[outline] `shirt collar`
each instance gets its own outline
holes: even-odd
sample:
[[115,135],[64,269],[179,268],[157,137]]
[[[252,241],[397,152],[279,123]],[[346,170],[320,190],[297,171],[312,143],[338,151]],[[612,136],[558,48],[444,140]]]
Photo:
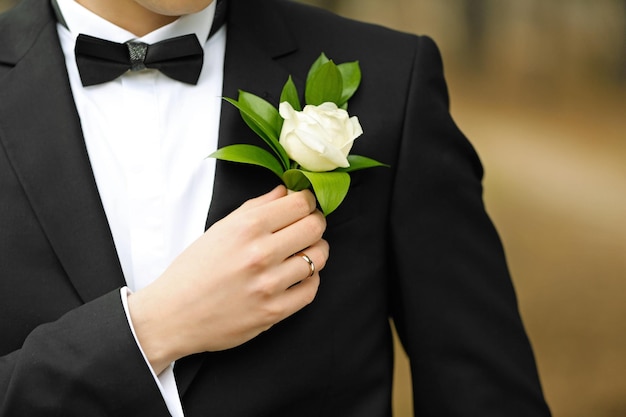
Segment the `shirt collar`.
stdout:
[[120,43],[132,40],[140,41],[151,44],[169,38],[195,33],[203,46],[207,39],[214,19],[216,5],[216,1],[211,2],[209,6],[199,12],[183,16],[171,23],[155,30],[141,37],[136,36],[130,32],[104,19],[73,0],[57,0],[59,11],[62,14],[66,30],[75,38],[81,33]]

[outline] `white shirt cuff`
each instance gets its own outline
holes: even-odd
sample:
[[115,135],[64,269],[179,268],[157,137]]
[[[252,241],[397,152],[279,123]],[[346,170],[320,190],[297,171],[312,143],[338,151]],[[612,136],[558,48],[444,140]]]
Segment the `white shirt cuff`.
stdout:
[[123,287],[120,293],[123,306],[128,322],[135,340],[150,371],[172,417],[184,417],[182,405],[174,376],[174,363],[171,364],[157,376],[150,364],[137,338],[130,315],[128,307],[128,296],[131,292],[128,287]]

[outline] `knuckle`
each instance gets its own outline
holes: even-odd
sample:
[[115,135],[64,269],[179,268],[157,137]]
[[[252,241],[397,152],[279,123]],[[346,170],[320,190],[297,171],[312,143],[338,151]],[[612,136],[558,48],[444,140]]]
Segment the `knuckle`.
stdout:
[[262,311],[261,313],[263,318],[262,320],[266,326],[270,326],[270,327],[278,322],[283,318],[284,314],[284,310],[276,303],[267,303],[262,307]]
[[311,236],[317,237],[318,239],[321,238],[326,228],[326,225],[324,221],[320,221],[317,216],[309,216],[304,224],[307,233]]
[[316,264],[316,269],[317,271],[321,271],[326,265],[327,259],[329,259],[325,256],[322,256]]
[[256,236],[263,231],[263,226],[262,221],[259,217],[255,216],[245,216],[240,222],[241,231],[242,235],[247,237]]
[[329,242],[324,239],[322,239],[319,241],[325,256],[325,258],[328,258],[330,253],[330,247]]
[[271,329],[275,323],[268,323],[260,327],[260,331],[263,332],[265,332]]
[[270,265],[271,261],[271,252],[267,248],[262,245],[258,244],[254,244],[249,247],[245,261],[245,266],[249,269],[256,271],[262,270],[266,268]]
[[306,192],[302,192],[296,194],[292,201],[293,207],[294,210],[299,213],[310,213],[313,209],[312,205],[311,200]]
[[261,300],[267,300],[273,298],[278,290],[278,281],[267,276],[260,276],[256,281],[253,291]]
[[[305,292],[304,292],[302,300],[305,306],[310,304],[315,300],[319,286],[319,279],[317,279],[315,285],[311,285],[310,290]],[[313,277],[312,277],[308,279],[313,279]]]
[[303,300],[304,306],[311,304],[314,300],[316,296],[316,292],[312,291],[308,291],[310,292],[306,292],[304,298],[303,296]]

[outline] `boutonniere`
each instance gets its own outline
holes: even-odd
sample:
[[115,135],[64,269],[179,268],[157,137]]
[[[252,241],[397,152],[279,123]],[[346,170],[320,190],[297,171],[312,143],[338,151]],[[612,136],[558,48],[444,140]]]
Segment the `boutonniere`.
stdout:
[[259,146],[244,144],[236,144],[218,149],[209,156],[222,160],[257,165],[269,169],[279,177],[288,189],[296,191],[311,188],[315,195],[324,215],[328,215],[338,207],[347,195],[350,184],[350,172],[362,169],[387,165],[367,157],[349,154],[355,139],[362,135],[363,131],[357,117],[347,113],[348,101],[355,93],[361,81],[361,72],[358,62],[343,63],[338,65],[322,54],[311,66],[307,76],[305,90],[305,107],[301,106],[297,90],[290,75],[283,88],[278,109],[259,96],[240,90],[238,99],[224,98],[239,110],[244,122],[269,146],[269,151]]

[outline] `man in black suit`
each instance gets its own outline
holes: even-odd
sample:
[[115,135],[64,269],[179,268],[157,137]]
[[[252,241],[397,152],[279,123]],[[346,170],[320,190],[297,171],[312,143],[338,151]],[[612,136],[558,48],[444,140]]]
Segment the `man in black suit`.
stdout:
[[[432,40],[339,18],[324,11],[283,0],[54,0],[26,0],[0,19],[0,337],[0,416],[390,416],[393,345],[388,318],[392,317],[412,364],[415,416],[548,416],[531,351],[519,315],[502,248],[481,202],[481,165],[473,149],[451,119],[440,57]],[[375,158],[391,166],[354,173],[350,192],[340,208],[324,220],[308,191],[287,195],[274,176],[258,168],[204,160],[218,146],[260,140],[220,96],[235,97],[239,89],[256,93],[277,106],[282,85],[291,73],[301,92],[308,67],[322,51],[336,62],[359,61],[363,74],[362,86],[350,102],[350,113],[359,116],[365,134],[355,142],[354,153]],[[126,72],[110,80],[91,84],[78,68],[74,48],[80,33],[122,43],[130,39],[152,43],[185,29],[196,35],[205,56],[198,79],[179,82],[153,69]]]

